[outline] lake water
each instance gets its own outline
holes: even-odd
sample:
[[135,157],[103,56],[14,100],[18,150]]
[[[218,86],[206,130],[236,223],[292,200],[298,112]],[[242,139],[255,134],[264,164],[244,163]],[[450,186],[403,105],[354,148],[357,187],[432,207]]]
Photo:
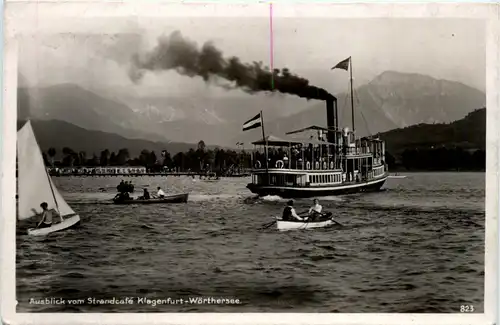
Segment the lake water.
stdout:
[[[382,192],[319,198],[325,210],[332,211],[343,227],[303,231],[278,232],[275,227],[259,230],[262,225],[281,213],[285,201],[276,196],[257,199],[245,188],[248,179],[223,179],[218,182],[206,182],[186,177],[131,178],[138,192],[144,185],[153,188],[160,184],[167,193],[190,192],[189,203],[177,205],[116,206],[109,203],[121,178],[54,178],[57,187],[82,219],[81,227],[44,238],[29,237],[19,232],[17,239],[17,290],[18,312],[263,312],[423,313],[458,312],[461,304],[473,305],[476,312],[483,312],[484,261],[485,173],[414,173],[403,179],[389,179]],[[239,303],[225,304],[210,303],[201,304],[188,300],[195,297],[239,299]],[[64,298],[65,304],[35,304],[45,298]],[[297,211],[310,207],[311,200],[296,200]],[[113,299],[133,298],[133,304],[117,304]],[[157,304],[139,298],[164,299]],[[88,298],[109,300],[89,303]]]

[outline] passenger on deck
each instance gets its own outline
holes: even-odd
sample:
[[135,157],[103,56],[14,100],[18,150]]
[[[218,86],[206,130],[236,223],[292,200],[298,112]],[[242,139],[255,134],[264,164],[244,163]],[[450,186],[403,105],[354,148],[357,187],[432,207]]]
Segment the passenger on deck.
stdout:
[[299,216],[298,216],[293,206],[293,200],[291,200],[287,202],[287,206],[285,207],[283,211],[282,218],[285,221],[293,221],[293,219],[300,220],[298,221],[302,221],[305,219]]
[[162,191],[161,187],[158,187],[157,190],[158,190],[157,193],[157,197],[159,198],[163,198],[165,197],[165,193]]

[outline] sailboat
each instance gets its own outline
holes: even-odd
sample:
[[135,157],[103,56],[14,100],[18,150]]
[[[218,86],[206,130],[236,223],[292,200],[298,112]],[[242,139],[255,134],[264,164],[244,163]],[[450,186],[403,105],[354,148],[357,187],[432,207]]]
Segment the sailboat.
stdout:
[[39,229],[33,228],[28,229],[28,235],[39,236],[47,235],[51,233],[67,229],[80,223],[80,218],[66,202],[53,183],[46,169],[41,151],[35,137],[30,121],[27,121],[23,127],[18,131],[17,136],[18,174],[18,220],[24,220],[29,219],[41,214],[42,210],[40,204],[45,201],[48,205],[48,209],[57,211],[62,218],[62,222],[56,223],[59,218],[55,216],[51,227],[43,228]]

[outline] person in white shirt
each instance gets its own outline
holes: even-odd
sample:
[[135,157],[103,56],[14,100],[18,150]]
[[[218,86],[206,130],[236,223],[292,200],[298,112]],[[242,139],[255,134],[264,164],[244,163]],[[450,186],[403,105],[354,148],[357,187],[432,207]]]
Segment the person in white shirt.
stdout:
[[314,199],[314,204],[309,210],[309,216],[313,218],[317,218],[321,216],[322,208],[323,207],[319,204],[319,200],[318,199]]
[[293,206],[293,200],[291,200],[287,202],[287,206],[284,208],[282,218],[285,221],[294,221],[291,219],[295,219],[301,221],[302,221],[305,219],[299,216],[298,216]]
[[158,189],[157,193],[157,197],[159,198],[163,198],[165,197],[165,193],[162,191],[161,187],[156,188]]

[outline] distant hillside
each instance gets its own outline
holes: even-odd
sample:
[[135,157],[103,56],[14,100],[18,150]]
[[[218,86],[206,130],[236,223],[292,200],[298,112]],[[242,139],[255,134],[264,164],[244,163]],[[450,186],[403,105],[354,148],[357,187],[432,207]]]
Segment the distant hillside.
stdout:
[[[46,121],[31,121],[38,142],[43,152],[54,146],[59,157],[64,147],[68,147],[77,152],[84,151],[90,157],[95,153],[98,157],[101,151],[107,149],[111,152],[117,152],[123,148],[127,148],[132,158],[138,156],[143,149],[154,151],[159,155],[163,149],[169,151],[172,155],[178,152],[182,152],[187,151],[192,148],[196,150],[196,144],[173,143],[166,143],[156,142],[138,139],[128,139],[114,134],[97,131],[86,130],[66,122],[54,120]],[[18,121],[18,129],[24,125],[25,121]]]
[[64,121],[88,130],[102,131],[120,135],[127,138],[148,139],[155,141],[166,141],[166,138],[151,131],[147,124],[128,107],[120,102],[105,98],[76,85],[70,84],[64,84],[43,88],[18,88],[18,120],[28,117],[32,120],[55,120]]
[[470,113],[464,118],[448,124],[441,123],[439,124],[420,124],[404,128],[397,129],[386,132],[380,134],[380,138],[386,141],[386,150],[393,154],[397,154],[406,149],[438,147],[442,146],[450,148],[457,146],[466,149],[485,149],[486,143],[486,108],[481,108]]

